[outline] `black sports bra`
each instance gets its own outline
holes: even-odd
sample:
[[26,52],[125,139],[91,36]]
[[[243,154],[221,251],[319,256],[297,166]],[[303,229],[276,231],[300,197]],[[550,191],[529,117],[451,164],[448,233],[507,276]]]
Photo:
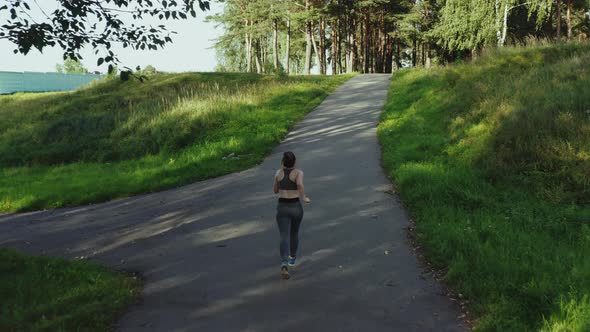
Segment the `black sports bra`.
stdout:
[[297,190],[298,188],[297,183],[291,180],[289,176],[290,174],[293,170],[293,168],[285,168],[283,169],[284,173],[284,176],[282,180],[278,183],[280,191],[281,190]]

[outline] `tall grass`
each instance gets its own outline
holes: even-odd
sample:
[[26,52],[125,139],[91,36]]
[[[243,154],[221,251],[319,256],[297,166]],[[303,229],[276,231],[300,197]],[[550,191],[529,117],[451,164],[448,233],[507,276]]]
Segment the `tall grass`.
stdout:
[[[192,74],[163,74],[154,76],[146,83],[107,80],[78,91],[62,93],[22,94],[0,97],[0,178],[0,211],[17,211],[59,207],[94,202],[167,188],[247,168],[260,161],[282,138],[293,123],[315,107],[335,88],[351,76],[281,78],[249,74]],[[222,159],[233,152],[238,158]]]
[[387,105],[379,129],[379,138],[382,143],[384,164],[394,178],[402,197],[416,221],[416,236],[424,246],[425,254],[434,264],[446,272],[446,280],[470,300],[470,311],[476,319],[476,331],[589,331],[590,327],[588,295],[590,291],[590,186],[590,48],[586,45],[561,45],[491,51],[472,64],[427,70],[402,71],[394,76]]

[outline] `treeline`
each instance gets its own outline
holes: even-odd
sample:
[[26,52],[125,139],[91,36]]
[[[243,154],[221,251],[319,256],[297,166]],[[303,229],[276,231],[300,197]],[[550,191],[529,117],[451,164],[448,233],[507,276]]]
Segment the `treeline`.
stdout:
[[314,66],[320,74],[353,72],[372,73],[389,73],[399,68],[409,66],[429,66],[433,63],[444,63],[471,57],[485,47],[501,47],[509,43],[526,43],[532,39],[570,40],[574,39],[585,40],[590,36],[590,0],[342,0],[226,0],[224,12],[208,19],[220,23],[225,29],[225,34],[217,41],[218,70],[265,73],[277,72],[309,74]]

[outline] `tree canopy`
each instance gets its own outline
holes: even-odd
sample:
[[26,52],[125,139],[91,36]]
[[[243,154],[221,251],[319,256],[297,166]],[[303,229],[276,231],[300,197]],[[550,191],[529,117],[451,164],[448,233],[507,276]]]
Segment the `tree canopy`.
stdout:
[[226,6],[224,12],[208,19],[220,23],[226,31],[216,44],[220,70],[267,73],[279,70],[307,74],[315,67],[320,74],[356,71],[363,72],[389,72],[403,66],[428,66],[433,62],[443,63],[464,57],[469,57],[486,47],[501,47],[507,44],[524,43],[531,39],[587,39],[590,34],[590,0],[340,0],[225,0]]
[[50,12],[44,10],[36,0],[6,0],[0,7],[0,19],[6,23],[0,24],[0,39],[5,39],[15,44],[15,53],[28,54],[33,47],[41,51],[48,46],[59,46],[63,51],[63,57],[77,60],[81,59],[80,50],[89,45],[99,54],[98,65],[118,62],[117,56],[112,50],[112,44],[118,43],[125,47],[143,50],[161,48],[172,41],[173,31],[169,31],[164,24],[145,26],[140,23],[143,18],[152,17],[161,20],[171,20],[186,19],[190,16],[196,17],[196,8],[204,11],[209,9],[209,1],[198,0],[56,0],[57,8]]
[[72,59],[66,58],[68,59],[65,59],[63,64],[56,64],[56,72],[61,73],[82,73],[80,74],[88,73],[88,69],[84,67],[82,63],[80,61]]

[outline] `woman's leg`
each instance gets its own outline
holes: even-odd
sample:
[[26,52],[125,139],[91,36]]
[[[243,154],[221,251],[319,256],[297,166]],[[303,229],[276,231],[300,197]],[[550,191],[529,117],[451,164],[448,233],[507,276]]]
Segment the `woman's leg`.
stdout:
[[291,222],[291,219],[286,210],[285,207],[280,204],[279,203],[276,219],[280,234],[280,253],[281,261],[282,265],[287,265],[288,261],[289,245],[289,230]]
[[299,242],[298,235],[303,216],[303,210],[300,204],[298,204],[294,211],[291,222],[290,227],[290,257],[296,257],[297,251],[299,246]]

